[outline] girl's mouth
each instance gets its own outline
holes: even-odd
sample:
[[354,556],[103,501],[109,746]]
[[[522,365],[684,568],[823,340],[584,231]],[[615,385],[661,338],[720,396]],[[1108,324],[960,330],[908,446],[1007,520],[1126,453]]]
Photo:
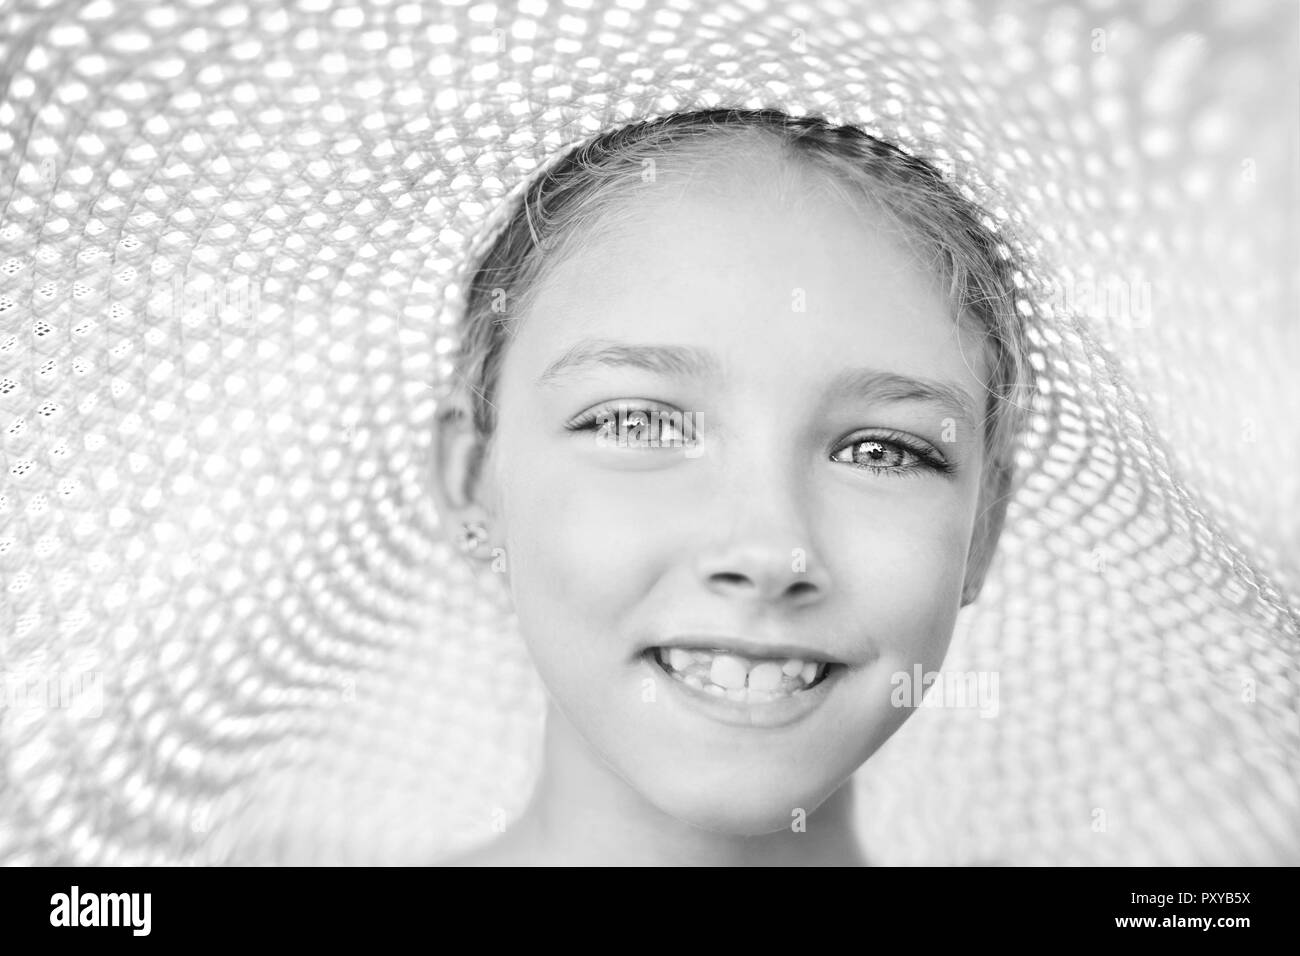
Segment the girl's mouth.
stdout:
[[768,658],[742,656],[730,650],[675,647],[652,647],[645,652],[663,671],[676,680],[713,696],[741,703],[764,703],[793,697],[822,683],[833,669],[842,665],[821,661],[792,658]]

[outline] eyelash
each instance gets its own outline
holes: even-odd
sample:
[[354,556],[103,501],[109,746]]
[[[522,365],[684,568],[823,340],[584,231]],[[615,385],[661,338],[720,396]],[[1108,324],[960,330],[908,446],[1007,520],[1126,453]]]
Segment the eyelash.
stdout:
[[886,467],[848,462],[854,467],[869,471],[874,474],[886,474],[896,477],[912,477],[923,471],[929,471],[943,475],[953,474],[955,467],[952,463],[941,458],[927,447],[918,443],[903,433],[886,430],[872,434],[858,437],[838,447],[833,454],[837,454],[846,449],[853,449],[862,444],[873,443],[902,450],[917,459],[917,464],[894,467]]
[[[955,471],[955,466],[937,455],[905,434],[897,431],[884,430],[873,434],[855,438],[838,446],[832,454],[838,454],[846,449],[853,449],[865,443],[874,443],[899,449],[911,455],[917,460],[917,464],[907,466],[889,467],[848,462],[852,467],[876,474],[885,474],[894,477],[911,477],[922,471],[929,471],[947,476]],[[616,416],[620,413],[654,412],[669,413],[669,409],[655,403],[636,404],[632,402],[620,402],[600,406],[585,412],[565,423],[565,429],[571,431],[591,431],[603,416]]]
[[627,415],[638,413],[658,413],[671,416],[671,410],[665,406],[644,400],[634,400],[630,401],[621,401],[602,405],[585,412],[565,423],[564,427],[570,431],[590,431],[604,417],[617,418],[620,414]]

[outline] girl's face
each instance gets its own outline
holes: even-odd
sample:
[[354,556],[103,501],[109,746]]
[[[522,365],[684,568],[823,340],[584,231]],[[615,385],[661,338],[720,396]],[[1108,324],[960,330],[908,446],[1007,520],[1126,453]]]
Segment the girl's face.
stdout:
[[[652,805],[688,823],[738,835],[776,831],[821,804],[899,727],[908,712],[891,704],[892,676],[939,668],[954,626],[978,504],[986,366],[979,342],[959,330],[937,281],[875,220],[805,184],[794,197],[756,188],[757,175],[735,172],[697,176],[675,194],[659,189],[638,200],[620,229],[553,268],[508,349],[497,388],[498,428],[488,475],[521,630],[552,700],[597,756]],[[681,413],[686,444],[679,432],[632,429],[656,412]],[[595,416],[605,405],[615,413],[604,431]],[[621,422],[619,407],[644,413]]]

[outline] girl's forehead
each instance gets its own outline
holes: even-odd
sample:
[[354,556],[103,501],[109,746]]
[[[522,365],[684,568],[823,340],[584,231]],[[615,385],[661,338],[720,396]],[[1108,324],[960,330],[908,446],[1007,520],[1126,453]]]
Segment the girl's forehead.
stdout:
[[705,181],[687,186],[639,192],[584,223],[540,279],[537,302],[564,300],[568,307],[629,296],[645,301],[711,294],[738,299],[768,296],[800,312],[796,291],[816,287],[822,300],[851,299],[890,302],[897,308],[946,308],[940,276],[917,255],[912,239],[890,216],[843,202],[824,192],[782,190],[778,195],[765,187],[719,191]]
[[516,336],[517,354],[530,365],[548,364],[561,351],[590,338],[643,342],[662,341],[706,347],[743,363],[847,362],[860,365],[870,360],[906,370],[968,377],[970,386],[983,381],[977,338],[958,326],[938,275],[926,265],[886,217],[844,204],[821,192],[775,197],[767,191],[688,189],[641,197],[610,215],[591,236],[581,237],[543,277]]

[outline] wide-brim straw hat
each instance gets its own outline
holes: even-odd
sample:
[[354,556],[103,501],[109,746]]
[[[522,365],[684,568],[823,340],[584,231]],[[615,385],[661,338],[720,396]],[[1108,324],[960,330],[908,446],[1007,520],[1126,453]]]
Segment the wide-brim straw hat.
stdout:
[[95,2],[13,3],[0,12],[0,651],[7,691],[0,717],[0,860],[19,863],[422,862],[491,838],[525,804],[538,764],[544,698],[506,601],[468,572],[432,505],[432,421],[450,378],[469,254],[529,175],[565,147],[621,122],[703,107],[768,107],[855,124],[933,162],[982,207],[1025,261],[1024,312],[1036,376],[1035,411],[1000,546],[979,600],[961,612],[946,667],[1000,675],[997,719],[963,708],[920,708],[859,773],[862,842],[879,863],[1300,863],[1300,554],[1297,335],[1296,7],[1287,4],[852,2],[593,0],[582,2]]

